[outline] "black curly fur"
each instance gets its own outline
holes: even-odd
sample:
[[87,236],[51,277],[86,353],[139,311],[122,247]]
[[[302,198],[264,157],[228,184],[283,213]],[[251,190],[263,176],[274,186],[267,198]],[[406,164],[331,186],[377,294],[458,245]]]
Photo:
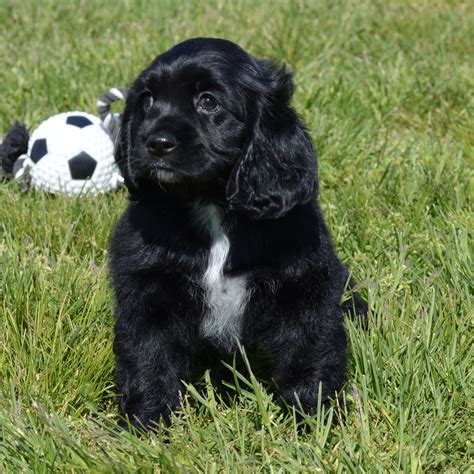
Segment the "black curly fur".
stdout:
[[29,132],[24,124],[17,122],[16,121],[6,134],[0,146],[0,165],[7,178],[12,176],[14,164],[18,157],[27,153],[29,138]]
[[[139,427],[169,416],[179,403],[179,392],[204,369],[235,351],[237,347],[205,327],[214,304],[203,276],[210,265],[211,248],[217,248],[224,235],[230,245],[220,270],[229,283],[219,298],[231,291],[238,278],[245,280],[246,304],[240,307],[240,325],[234,334],[247,351],[253,368],[261,366],[258,376],[276,382],[279,397],[289,404],[300,404],[307,413],[316,409],[320,383],[324,405],[342,388],[346,380],[347,345],[342,310],[351,308],[363,318],[367,306],[357,294],[341,307],[341,300],[349,275],[335,252],[317,200],[318,183],[316,157],[309,135],[291,106],[292,85],[291,74],[271,62],[256,59],[231,42],[214,39],[197,39],[184,42],[158,57],[136,80],[129,93],[117,147],[116,157],[131,195],[129,206],[118,223],[111,241],[110,266],[117,304],[114,348],[117,359],[116,375],[122,414]],[[206,209],[222,217],[217,232],[212,220],[204,220]],[[202,97],[215,97],[210,111],[200,106]],[[226,299],[215,317],[223,315],[232,302]],[[218,323],[225,328],[226,319]]]

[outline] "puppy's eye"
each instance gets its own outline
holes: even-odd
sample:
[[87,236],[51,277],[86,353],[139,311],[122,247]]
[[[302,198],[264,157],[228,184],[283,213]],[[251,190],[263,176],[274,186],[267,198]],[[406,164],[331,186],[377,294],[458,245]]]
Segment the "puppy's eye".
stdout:
[[206,112],[214,112],[218,110],[219,105],[217,101],[213,95],[209,93],[203,93],[199,98],[198,102],[197,103],[197,109]]
[[144,111],[147,112],[152,106],[154,102],[153,96],[149,93],[145,93],[142,97],[142,106]]

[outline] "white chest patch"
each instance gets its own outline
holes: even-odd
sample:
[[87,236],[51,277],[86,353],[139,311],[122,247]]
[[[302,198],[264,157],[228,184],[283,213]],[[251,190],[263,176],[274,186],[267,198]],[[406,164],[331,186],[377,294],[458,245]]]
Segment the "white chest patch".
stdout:
[[224,276],[224,267],[230,248],[230,242],[223,230],[221,225],[223,214],[221,209],[213,205],[203,205],[196,208],[197,219],[211,237],[211,245],[209,253],[207,267],[202,278],[202,283],[205,293],[205,302],[207,310],[201,325],[201,332],[203,336],[218,341],[220,345],[228,349],[233,348],[240,335],[242,318],[249,295],[247,288],[245,276],[233,277]]

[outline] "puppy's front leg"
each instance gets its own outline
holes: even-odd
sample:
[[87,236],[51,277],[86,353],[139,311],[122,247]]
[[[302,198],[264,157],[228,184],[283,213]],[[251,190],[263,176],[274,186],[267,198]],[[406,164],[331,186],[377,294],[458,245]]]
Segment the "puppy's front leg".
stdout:
[[179,404],[179,395],[183,388],[182,380],[188,381],[190,374],[190,347],[177,337],[182,334],[179,329],[168,326],[164,328],[160,327],[156,324],[144,324],[140,322],[130,327],[125,318],[119,317],[117,321],[114,345],[114,350],[117,359],[116,372],[116,379],[120,397],[120,408],[121,414],[129,419],[130,423],[142,429],[149,427],[150,423],[157,422],[163,417],[167,422],[171,413]]

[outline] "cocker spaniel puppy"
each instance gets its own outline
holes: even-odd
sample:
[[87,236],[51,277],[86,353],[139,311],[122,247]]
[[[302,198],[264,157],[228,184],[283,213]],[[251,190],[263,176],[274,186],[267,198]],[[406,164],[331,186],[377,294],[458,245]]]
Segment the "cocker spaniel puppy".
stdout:
[[[290,73],[270,61],[256,59],[231,42],[220,39],[197,38],[183,42],[157,57],[137,78],[129,92],[115,155],[130,194],[130,203],[117,225],[111,241],[110,268],[116,298],[115,355],[121,413],[137,426],[146,427],[171,413],[178,405],[183,385],[211,363],[235,352],[239,341],[256,365],[262,365],[266,380],[274,379],[279,399],[310,412],[316,408],[320,385],[324,404],[340,390],[346,380],[346,340],[341,299],[349,274],[336,255],[317,201],[318,182],[315,151],[306,130],[290,105],[293,87]],[[358,296],[351,304],[359,314],[365,313],[365,305]]]

